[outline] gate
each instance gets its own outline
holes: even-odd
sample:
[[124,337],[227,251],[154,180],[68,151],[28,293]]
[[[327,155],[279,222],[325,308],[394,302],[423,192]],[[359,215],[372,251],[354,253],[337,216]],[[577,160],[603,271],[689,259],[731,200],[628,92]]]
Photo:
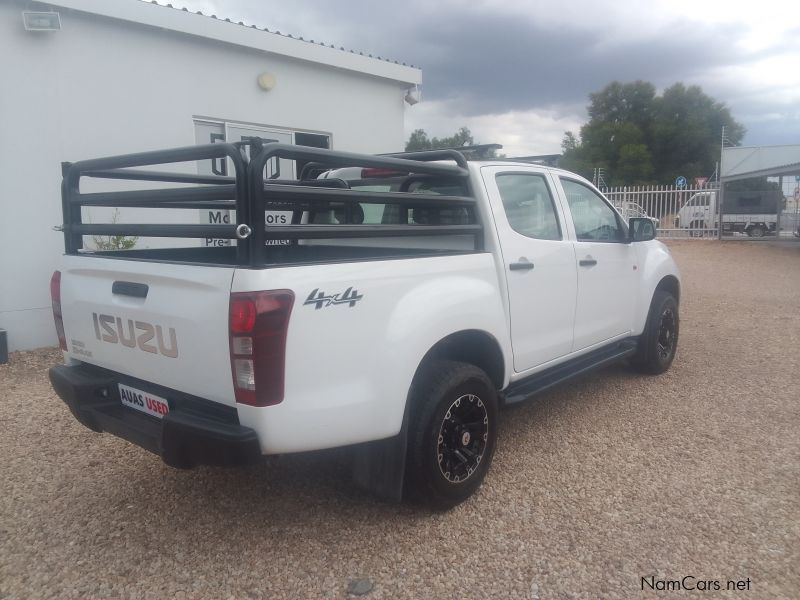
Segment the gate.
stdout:
[[700,188],[691,188],[659,185],[614,187],[603,189],[604,193],[626,220],[632,217],[649,217],[656,220],[659,236],[663,238],[716,238],[718,234],[718,187],[713,183]]
[[755,190],[730,189],[732,184],[726,185],[723,192],[715,182],[700,188],[681,188],[673,186],[633,186],[605,188],[604,193],[626,220],[632,217],[650,217],[656,221],[659,234],[661,238],[714,238],[733,239],[777,237],[784,238],[800,237],[800,190],[794,202],[778,188]]

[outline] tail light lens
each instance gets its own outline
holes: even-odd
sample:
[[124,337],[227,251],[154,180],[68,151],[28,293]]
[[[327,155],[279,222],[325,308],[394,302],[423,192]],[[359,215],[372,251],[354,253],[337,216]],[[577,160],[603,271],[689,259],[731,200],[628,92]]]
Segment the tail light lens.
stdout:
[[53,315],[60,348],[65,351],[67,350],[63,321],[61,305],[61,272],[56,270],[51,277],[50,288]]
[[231,364],[236,402],[261,407],[280,403],[284,396],[286,340],[289,320],[295,296],[289,289],[274,291],[232,293],[230,299],[229,326]]

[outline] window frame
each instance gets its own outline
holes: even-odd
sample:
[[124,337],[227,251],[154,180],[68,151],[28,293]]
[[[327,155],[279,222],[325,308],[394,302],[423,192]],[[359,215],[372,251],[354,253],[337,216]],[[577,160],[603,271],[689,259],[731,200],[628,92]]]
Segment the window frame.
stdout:
[[[497,189],[499,199],[503,210],[503,214],[510,229],[515,233],[531,240],[556,242],[565,240],[565,230],[559,217],[556,196],[545,171],[501,171],[494,173],[494,184]],[[509,218],[498,182],[499,177],[509,175],[518,175],[540,177],[543,181],[550,197],[550,202],[558,231],[558,238],[539,238],[528,235],[516,229]]]
[[[617,243],[626,244],[630,243],[630,235],[628,225],[617,210],[603,194],[587,182],[582,181],[574,177],[566,176],[562,174],[557,174],[564,200],[565,205],[564,210],[568,212],[576,242],[597,243]],[[588,189],[596,193],[604,204],[611,210],[620,229],[622,235],[622,239],[614,240],[606,240],[584,239],[579,237],[577,228],[575,227],[574,216],[568,199],[567,192],[563,185],[563,181],[569,181]]]

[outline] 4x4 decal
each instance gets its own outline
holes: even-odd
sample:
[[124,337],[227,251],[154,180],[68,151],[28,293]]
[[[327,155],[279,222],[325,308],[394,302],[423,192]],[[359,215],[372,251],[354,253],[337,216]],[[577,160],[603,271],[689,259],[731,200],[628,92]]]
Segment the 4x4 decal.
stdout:
[[310,293],[303,305],[315,305],[315,311],[332,305],[345,304],[349,304],[350,307],[354,307],[356,303],[364,297],[356,290],[350,287],[343,292],[331,295],[325,295],[325,293],[316,288]]

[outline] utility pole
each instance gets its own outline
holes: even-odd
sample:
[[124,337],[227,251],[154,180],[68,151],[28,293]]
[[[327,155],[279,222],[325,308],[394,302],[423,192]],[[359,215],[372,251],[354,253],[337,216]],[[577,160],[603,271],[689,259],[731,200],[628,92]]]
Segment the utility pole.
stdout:
[[[724,199],[724,185],[720,180],[720,169],[718,166],[717,171],[717,181],[719,182],[719,186],[717,194],[717,217],[718,239],[722,241],[723,225],[723,217],[724,215],[722,206]],[[720,161],[717,165],[721,165],[722,156],[726,141],[725,125],[722,125],[721,136],[721,140]]]

